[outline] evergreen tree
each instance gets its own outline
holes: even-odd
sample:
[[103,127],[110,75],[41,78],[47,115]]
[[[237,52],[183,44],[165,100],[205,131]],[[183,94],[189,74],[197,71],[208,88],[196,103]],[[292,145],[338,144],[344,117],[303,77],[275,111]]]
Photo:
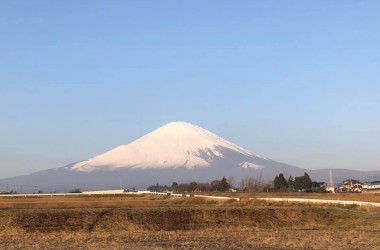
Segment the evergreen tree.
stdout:
[[229,190],[230,186],[227,181],[227,180],[223,175],[223,177],[220,182],[220,191],[225,192]]
[[294,191],[294,180],[292,176],[291,175],[288,179],[288,187],[289,191]]
[[312,181],[309,175],[305,172],[303,178],[304,176],[304,181],[305,189],[308,189],[312,187]]
[[306,173],[305,172],[303,176],[296,177],[294,182],[294,186],[295,190],[304,191],[305,191],[311,187],[312,185],[312,181],[310,177],[307,173]]
[[280,189],[279,177],[280,176],[276,175],[273,182],[274,190],[277,191]]
[[287,189],[288,188],[288,184],[283,174],[281,172],[279,175],[275,177],[274,182],[274,187],[275,191],[283,191]]
[[299,177],[295,177],[294,184],[294,186],[295,190],[300,191],[302,191],[304,188],[303,181],[303,177],[301,176],[297,176]]

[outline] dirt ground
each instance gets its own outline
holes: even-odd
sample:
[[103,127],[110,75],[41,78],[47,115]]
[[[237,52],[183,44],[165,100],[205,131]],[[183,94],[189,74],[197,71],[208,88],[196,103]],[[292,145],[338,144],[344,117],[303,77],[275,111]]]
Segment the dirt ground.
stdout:
[[148,231],[144,232],[90,233],[76,232],[56,234],[58,233],[34,233],[10,235],[2,235],[0,246],[3,249],[380,249],[380,231],[360,232],[356,230],[339,231],[329,230],[299,230],[257,231],[245,229],[237,230],[212,230],[190,231]]
[[380,208],[370,208],[326,206],[315,206],[296,204],[270,204],[246,200],[239,202],[217,202],[194,198],[189,199],[149,196],[142,197],[59,197],[0,199],[0,249],[7,249],[380,249]]

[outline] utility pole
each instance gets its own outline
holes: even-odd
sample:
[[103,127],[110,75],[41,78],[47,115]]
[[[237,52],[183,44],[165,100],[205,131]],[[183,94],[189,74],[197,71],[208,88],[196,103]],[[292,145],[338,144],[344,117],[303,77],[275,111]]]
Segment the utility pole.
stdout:
[[23,192],[23,185],[21,185],[20,190],[20,194],[24,193]]
[[330,186],[334,186],[333,181],[332,173],[332,169],[330,167],[329,174],[329,180],[330,184],[329,182]]
[[326,188],[326,191],[333,193],[335,193],[335,189],[333,181],[332,170],[330,167],[329,172],[329,183]]

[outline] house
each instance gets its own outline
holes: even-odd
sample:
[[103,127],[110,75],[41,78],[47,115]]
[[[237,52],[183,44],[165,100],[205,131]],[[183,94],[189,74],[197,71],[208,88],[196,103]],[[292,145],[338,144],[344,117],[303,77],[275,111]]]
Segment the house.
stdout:
[[326,191],[330,193],[335,193],[335,187],[331,185],[326,185],[325,188]]
[[321,181],[319,188],[320,191],[330,193],[335,193],[335,187],[333,185],[322,182]]
[[337,192],[341,192],[356,193],[361,193],[362,191],[362,187],[363,183],[357,180],[353,179],[347,179],[349,180],[342,181],[339,185],[337,189]]
[[310,192],[318,192],[316,193],[326,192],[326,189],[325,189],[327,185],[325,182],[312,182],[312,186],[308,189],[305,191]]
[[367,192],[380,193],[380,181],[375,181],[371,182],[367,182],[363,183],[362,188],[362,192]]
[[312,186],[306,191],[311,192],[323,193],[327,192],[331,193],[335,193],[335,190],[334,186],[332,186],[324,182],[312,182]]

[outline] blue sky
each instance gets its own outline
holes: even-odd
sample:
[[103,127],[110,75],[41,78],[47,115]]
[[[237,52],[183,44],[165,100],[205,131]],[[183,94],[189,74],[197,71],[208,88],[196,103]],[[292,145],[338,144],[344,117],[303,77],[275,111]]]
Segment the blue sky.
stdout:
[[0,177],[7,177],[60,166],[96,155],[122,144],[126,144],[152,130],[172,121],[186,121],[196,124],[248,149],[275,160],[311,169],[332,167],[371,170],[380,170],[379,140],[380,136],[380,31],[380,2],[340,0],[332,1],[267,1],[0,1]]

